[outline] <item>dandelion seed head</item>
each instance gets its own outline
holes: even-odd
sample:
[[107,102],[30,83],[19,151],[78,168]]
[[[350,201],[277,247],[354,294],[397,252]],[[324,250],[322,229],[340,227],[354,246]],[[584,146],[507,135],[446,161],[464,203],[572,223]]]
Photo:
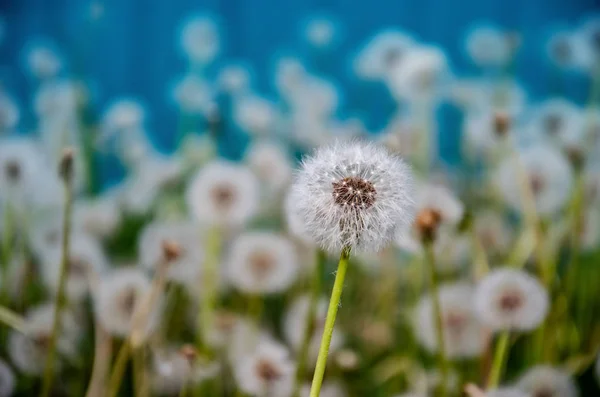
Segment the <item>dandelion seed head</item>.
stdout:
[[529,369],[516,383],[516,387],[532,397],[577,397],[579,394],[575,382],[568,373],[560,369],[545,365],[540,365]]

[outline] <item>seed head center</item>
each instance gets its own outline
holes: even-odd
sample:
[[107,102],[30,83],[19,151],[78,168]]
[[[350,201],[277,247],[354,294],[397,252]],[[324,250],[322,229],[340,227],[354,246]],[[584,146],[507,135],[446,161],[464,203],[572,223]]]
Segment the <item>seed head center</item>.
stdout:
[[364,179],[357,177],[347,177],[337,182],[333,182],[333,195],[335,203],[343,207],[346,207],[358,209],[366,209],[371,207],[375,203],[377,192],[372,183]]

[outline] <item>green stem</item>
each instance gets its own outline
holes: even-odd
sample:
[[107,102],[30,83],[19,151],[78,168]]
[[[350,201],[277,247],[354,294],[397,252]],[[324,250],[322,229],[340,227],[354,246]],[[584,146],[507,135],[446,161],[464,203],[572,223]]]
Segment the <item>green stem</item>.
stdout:
[[510,331],[503,331],[500,335],[497,342],[493,360],[492,368],[491,369],[487,384],[487,389],[493,389],[497,387],[501,379],[505,364],[508,354],[509,347]]
[[2,262],[2,281],[0,297],[0,304],[7,304],[8,302],[9,291],[8,291],[10,282],[9,279],[9,273],[10,263],[12,258],[11,254],[12,236],[12,213],[9,199],[7,198],[4,211],[2,245],[2,255],[3,253]]
[[303,378],[306,369],[309,353],[310,344],[314,330],[318,304],[321,292],[322,278],[325,266],[326,256],[325,252],[319,249],[318,248],[316,255],[316,262],[313,274],[307,319],[305,326],[302,343],[300,347],[298,361],[296,371],[296,380],[293,397],[299,397]]
[[0,306],[0,322],[22,333],[26,334],[26,328],[25,321],[20,315],[5,307]]
[[435,265],[435,257],[431,241],[424,244],[425,246],[426,264],[429,275],[431,294],[433,304],[435,325],[436,329],[436,337],[438,348],[438,355],[441,377],[441,396],[444,397],[447,395],[447,382],[449,370],[448,359],[447,361],[443,329],[443,320],[438,288],[438,280]]
[[125,339],[118,353],[114,366],[113,370],[110,377],[107,396],[110,397],[114,397],[118,394],[121,384],[123,376],[125,372],[131,351],[131,347],[129,339]]
[[206,258],[202,273],[202,279],[201,300],[198,330],[198,342],[199,352],[209,355],[208,339],[209,335],[212,329],[214,311],[216,303],[216,295],[218,279],[218,263],[221,247],[221,242],[220,229],[213,228],[208,232],[206,244],[207,248]]
[[350,253],[350,248],[343,248],[338,265],[338,266],[330,300],[323,333],[320,347],[310,393],[310,397],[317,397],[319,396],[326,366],[329,349],[334,328],[335,321],[340,303],[345,277],[349,261]]
[[132,355],[134,378],[134,384],[135,396],[140,397],[144,397],[146,394],[145,374],[144,361],[144,348],[145,347],[141,346],[137,348],[133,348]]
[[57,342],[60,331],[60,322],[61,312],[67,302],[66,292],[66,288],[70,247],[70,237],[73,196],[71,178],[63,178],[65,195],[65,206],[63,215],[62,236],[62,252],[59,282],[55,300],[53,324],[45,365],[42,392],[41,396],[46,397],[50,395],[55,369],[55,359]]

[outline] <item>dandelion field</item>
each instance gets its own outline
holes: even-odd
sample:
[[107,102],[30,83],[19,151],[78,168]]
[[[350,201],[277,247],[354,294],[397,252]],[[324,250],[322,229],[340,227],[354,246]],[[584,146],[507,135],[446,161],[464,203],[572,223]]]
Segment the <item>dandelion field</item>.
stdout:
[[[382,128],[371,128],[362,118],[341,116],[345,88],[306,59],[290,55],[278,56],[269,75],[275,94],[268,96],[254,86],[252,71],[243,62],[223,60],[226,27],[204,13],[184,19],[174,41],[188,69],[168,91],[178,122],[168,128],[174,151],[159,149],[152,139],[152,111],[142,99],[128,94],[98,103],[91,77],[75,66],[77,58],[48,38],[23,47],[23,71],[32,82],[28,93],[17,92],[10,80],[0,82],[0,396],[103,396],[414,397],[600,397],[600,18],[587,18],[539,43],[557,74],[574,74],[589,83],[584,104],[560,93],[542,98],[529,97],[513,67],[524,40],[517,32],[491,25],[467,31],[463,47],[479,74],[463,77],[453,68],[445,50],[395,26],[365,38],[344,60],[356,80],[382,86],[396,108]],[[446,162],[439,152],[438,110],[449,105],[460,115],[460,162]],[[324,16],[307,21],[301,37],[314,51],[326,51],[340,40],[338,25]],[[10,39],[10,19],[0,19],[0,42]],[[94,2],[89,17],[100,19],[107,10]]]

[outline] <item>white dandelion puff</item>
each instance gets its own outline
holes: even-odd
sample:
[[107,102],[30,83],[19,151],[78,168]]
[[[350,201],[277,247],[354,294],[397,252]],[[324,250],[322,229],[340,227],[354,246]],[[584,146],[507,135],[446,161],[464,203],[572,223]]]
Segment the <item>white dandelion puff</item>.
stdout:
[[516,383],[516,387],[526,393],[531,397],[577,397],[579,394],[575,382],[568,373],[559,369],[544,365],[540,365],[529,369]]
[[13,130],[19,121],[20,117],[20,111],[14,99],[0,89],[0,134],[8,132]]
[[288,101],[296,91],[301,88],[304,81],[307,76],[307,72],[300,60],[290,57],[285,57],[278,60],[275,67],[275,85],[279,94]]
[[477,286],[474,298],[476,312],[482,323],[495,331],[506,330],[531,330],[537,327],[545,318],[549,308],[549,300],[548,293],[539,281],[523,271],[507,268],[503,268],[492,271],[481,280]]
[[240,64],[231,64],[220,70],[217,80],[218,82],[218,87],[225,92],[231,95],[240,95],[248,92],[251,84],[251,74],[248,68]]
[[[486,333],[475,313],[473,302],[474,296],[474,288],[466,282],[459,282],[454,284],[443,285],[439,291],[439,299],[441,306],[441,314],[443,326],[443,334],[446,353],[449,358],[462,358],[475,357],[481,354],[486,346]],[[420,301],[416,310],[416,336],[419,342],[430,351],[434,352],[439,349],[436,338],[435,317],[431,295],[426,295]]]
[[0,359],[0,397],[9,397],[13,395],[15,387],[16,382],[15,375],[13,371],[9,365],[2,359]]
[[99,238],[107,238],[116,230],[120,223],[122,215],[115,195],[109,194],[104,194],[96,199],[90,199],[80,200],[75,203],[73,219],[74,229],[81,230],[90,235]]
[[239,127],[249,134],[259,136],[269,135],[275,125],[277,117],[277,112],[273,103],[264,98],[251,94],[236,98],[233,107],[233,118]]
[[370,144],[354,141],[345,143],[338,142],[332,145],[318,149],[314,155],[305,159],[293,185],[294,209],[303,220],[309,233],[318,244],[328,251],[340,252],[347,247],[357,251],[378,251],[393,239],[397,230],[407,226],[412,216],[411,176],[408,166],[399,158],[390,154],[383,148]]
[[206,16],[195,16],[186,22],[181,30],[180,43],[182,49],[191,62],[201,65],[207,64],[213,61],[220,51],[220,38],[217,23],[213,19]]
[[308,42],[313,46],[317,48],[324,48],[329,46],[335,38],[336,27],[333,21],[327,18],[321,17],[317,17],[309,20],[306,25],[305,30],[305,35]]
[[282,146],[274,143],[258,141],[250,146],[246,154],[246,161],[251,169],[255,173],[262,184],[267,189],[268,193],[280,192],[291,183],[293,170],[291,161],[288,155]]
[[252,294],[275,293],[284,291],[296,280],[299,268],[294,245],[287,239],[277,234],[266,232],[248,232],[237,237],[232,244],[226,266],[228,280],[235,288],[243,292]]
[[427,209],[437,211],[440,217],[441,224],[455,226],[461,221],[464,213],[464,205],[450,188],[440,183],[423,182],[416,185],[415,193],[416,213],[420,212]]
[[63,67],[63,61],[57,50],[51,44],[41,43],[36,43],[27,50],[26,59],[29,72],[35,77],[41,79],[49,79],[57,76]]
[[197,173],[190,183],[186,195],[187,205],[192,215],[202,224],[236,227],[242,226],[256,214],[259,204],[259,182],[249,168],[222,160],[217,160],[208,164]]
[[485,210],[475,214],[473,221],[474,225],[473,226],[478,243],[480,243],[484,249],[486,253],[493,255],[505,253],[509,249],[512,239],[512,231],[505,217],[492,210]]
[[472,61],[477,65],[481,67],[501,67],[509,62],[512,54],[513,48],[507,34],[496,27],[490,26],[484,26],[472,30],[468,35],[466,41],[466,50]]
[[182,111],[191,114],[207,115],[212,110],[214,103],[212,88],[209,83],[198,76],[193,74],[188,74],[178,81],[173,88],[172,95],[176,103]]
[[403,32],[392,30],[388,30],[377,35],[368,42],[360,51],[354,61],[354,69],[357,75],[362,78],[372,80],[383,80],[391,70],[402,63],[407,52],[414,46],[414,40]]

